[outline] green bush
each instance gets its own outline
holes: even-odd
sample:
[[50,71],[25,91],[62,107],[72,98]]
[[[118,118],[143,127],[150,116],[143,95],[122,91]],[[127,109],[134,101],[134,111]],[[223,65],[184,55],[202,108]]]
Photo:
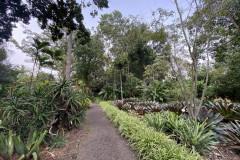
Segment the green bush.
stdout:
[[173,140],[169,139],[169,137],[162,133],[154,131],[153,128],[147,126],[146,122],[141,121],[136,117],[131,116],[106,102],[101,102],[100,104],[107,116],[119,130],[122,136],[126,137],[130,142],[133,149],[138,151],[138,155],[141,159],[150,160],[168,160],[172,159],[177,160],[195,160],[202,159],[198,153],[193,153],[185,147],[178,144]]
[[161,131],[166,133],[171,134],[172,138],[176,139],[176,140],[190,148],[194,151],[201,152],[210,151],[217,142],[216,143],[216,138],[213,132],[209,129],[211,124],[208,124],[204,122],[200,124],[197,120],[193,121],[187,117],[185,118],[181,115],[176,115],[176,114],[172,112],[167,111],[165,112],[161,112],[157,114],[153,114],[147,115],[145,116],[147,121],[150,126],[154,127],[157,131]]

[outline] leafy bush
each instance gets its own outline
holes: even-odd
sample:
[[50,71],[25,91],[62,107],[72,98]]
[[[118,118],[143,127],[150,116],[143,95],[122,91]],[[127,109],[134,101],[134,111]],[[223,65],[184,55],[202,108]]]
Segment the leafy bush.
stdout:
[[200,152],[211,151],[209,150],[214,147],[212,146],[217,143],[214,134],[210,129],[209,131],[209,125],[212,125],[204,122],[202,123],[197,122],[197,120],[193,121],[188,118],[184,118],[181,114],[180,116],[175,114],[176,113],[165,111],[167,112],[163,112],[156,114],[146,115],[146,119],[149,125],[153,127],[158,131],[167,133],[173,136],[171,137],[175,139],[189,148],[190,148],[194,151]]
[[146,122],[141,121],[137,118],[129,115],[123,111],[119,111],[116,107],[111,106],[108,102],[101,102],[100,104],[107,116],[112,121],[115,126],[117,126],[122,136],[126,137],[130,142],[133,149],[138,151],[138,155],[141,159],[152,160],[160,160],[158,159],[165,160],[173,159],[184,160],[194,160],[203,159],[197,153],[193,153],[188,149],[183,146],[181,146],[167,136],[162,133],[154,131],[153,128],[147,126]]

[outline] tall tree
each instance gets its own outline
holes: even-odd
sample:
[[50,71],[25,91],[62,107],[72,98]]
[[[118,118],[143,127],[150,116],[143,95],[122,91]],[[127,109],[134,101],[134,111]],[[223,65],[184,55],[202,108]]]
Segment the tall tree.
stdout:
[[13,77],[16,77],[17,73],[17,72],[7,61],[7,53],[6,49],[2,46],[1,45],[0,52],[0,76],[1,74],[0,79],[0,85],[7,84],[11,83],[15,78]]
[[83,79],[86,85],[89,86],[90,83],[93,75],[92,74],[98,70],[102,69],[104,64],[103,65],[104,59],[104,45],[97,35],[93,35],[88,43],[84,45],[77,41],[75,45],[74,53],[76,60],[76,72],[75,76],[78,78],[79,78]]
[[[205,16],[207,16],[207,19],[213,19],[212,15],[203,15],[203,6],[201,0],[198,1],[196,0],[192,3],[195,10],[191,16],[184,17],[184,16],[177,0],[174,0],[179,17],[180,21],[181,32],[184,42],[184,44],[187,48],[188,57],[191,59],[191,93],[188,98],[187,91],[187,87],[185,82],[184,77],[179,67],[179,64],[175,61],[174,57],[171,57],[171,61],[174,62],[177,67],[177,71],[179,76],[179,83],[183,92],[186,103],[187,109],[188,107],[188,112],[191,118],[194,119],[196,118],[202,106],[207,86],[208,81],[209,61],[209,54],[211,53],[210,46],[213,39],[212,35],[213,35],[211,26],[205,25],[207,24]],[[204,56],[205,56],[207,60],[206,64],[207,68],[205,84],[204,86],[199,105],[197,102],[197,84],[199,65],[199,59]],[[172,48],[174,48],[173,52],[176,52],[176,45]]]
[[120,84],[121,98],[123,101],[123,82],[122,77],[124,69],[126,69],[128,65],[129,61],[128,61],[126,53],[123,53],[119,55],[114,61],[114,66],[118,71],[119,69],[120,75]]

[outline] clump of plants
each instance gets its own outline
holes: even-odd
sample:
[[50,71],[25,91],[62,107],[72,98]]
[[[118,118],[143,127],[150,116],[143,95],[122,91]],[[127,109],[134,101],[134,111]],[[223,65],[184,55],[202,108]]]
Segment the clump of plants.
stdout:
[[224,102],[220,101],[215,103],[212,106],[212,108],[215,113],[219,113],[223,116],[225,121],[229,121],[240,120],[240,106],[238,104],[230,103],[229,103],[225,101]]
[[174,112],[178,114],[186,113],[186,107],[184,104],[184,103],[163,104],[159,104],[158,102],[148,101],[142,101],[131,99],[126,99],[122,100],[118,100],[113,104],[121,110],[130,111],[128,110],[133,110],[141,115],[143,115],[147,113],[158,112],[160,112],[164,110],[168,110]]
[[196,120],[194,121],[187,117],[183,117],[182,115],[178,115],[172,112],[166,111],[165,112],[161,112],[156,114],[150,114],[145,116],[148,125],[154,127],[157,131],[162,132],[163,132],[169,135],[174,139],[184,145],[185,145],[193,151],[202,152],[210,151],[214,146],[217,143],[216,138],[214,134],[210,129],[209,131],[209,125],[211,125],[204,122],[205,123],[200,123]]
[[[79,124],[85,119],[86,111],[91,102],[87,97],[85,93],[81,92],[78,88],[72,87],[73,86],[71,82],[64,79],[58,82],[52,81],[43,81],[36,83],[30,88],[28,84],[20,83],[11,88],[11,93],[8,93],[7,97],[1,99],[2,102],[0,106],[0,116],[1,124],[0,124],[2,145],[8,142],[14,143],[16,152],[24,159],[28,159],[31,157],[35,158],[38,152],[38,147],[44,139],[45,142],[51,142],[47,145],[55,144],[50,147],[58,147],[63,145],[66,143],[60,143],[58,140],[64,137],[56,136],[60,128],[67,129],[78,128]],[[0,147],[0,154],[4,155],[8,154],[10,158],[11,153],[5,153],[6,147]],[[30,145],[29,137],[33,138]],[[8,133],[8,129],[13,134]],[[11,151],[9,148],[7,152]],[[29,136],[26,135],[30,132]]]
[[231,122],[230,126],[229,127],[225,129],[223,134],[226,139],[227,143],[228,141],[229,146],[235,149],[236,149],[240,150],[240,126],[239,122],[235,121],[236,122]]

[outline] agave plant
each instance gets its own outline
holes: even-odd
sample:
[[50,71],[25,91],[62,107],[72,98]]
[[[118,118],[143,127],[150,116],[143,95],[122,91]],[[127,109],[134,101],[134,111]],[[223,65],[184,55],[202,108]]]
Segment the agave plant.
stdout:
[[68,135],[61,135],[59,132],[59,130],[56,135],[57,136],[52,137],[52,141],[51,145],[49,149],[49,151],[53,149],[54,147],[61,148],[66,145],[67,141],[65,140],[67,136]]
[[10,129],[8,135],[4,135],[3,132],[0,136],[0,154],[3,158],[7,160],[11,158],[13,155],[14,148],[13,137],[16,136],[12,133],[12,129],[11,131]]
[[37,131],[32,128],[31,127],[28,137],[27,143],[25,146],[24,144],[19,136],[13,138],[14,142],[14,144],[16,151],[20,156],[19,160],[26,159],[30,159],[32,157],[35,159],[33,160],[37,160],[38,158],[39,147],[43,140],[47,132],[48,131],[45,131],[38,136]]

